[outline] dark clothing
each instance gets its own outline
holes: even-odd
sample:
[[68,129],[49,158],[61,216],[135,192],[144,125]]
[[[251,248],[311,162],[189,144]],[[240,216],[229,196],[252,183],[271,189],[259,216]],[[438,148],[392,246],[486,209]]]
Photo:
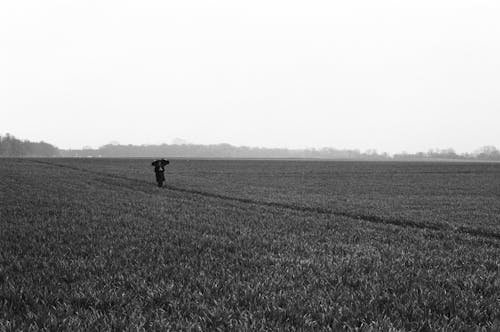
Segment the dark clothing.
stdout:
[[161,166],[155,166],[155,172],[157,181],[165,181],[165,175],[164,177],[165,168]]
[[156,180],[158,184],[158,186],[162,187],[164,180],[165,182],[165,174],[164,176],[165,170],[165,166],[169,164],[169,161],[164,159],[160,159],[162,160],[157,160],[153,162],[152,161],[152,166],[154,166],[154,170],[156,175]]

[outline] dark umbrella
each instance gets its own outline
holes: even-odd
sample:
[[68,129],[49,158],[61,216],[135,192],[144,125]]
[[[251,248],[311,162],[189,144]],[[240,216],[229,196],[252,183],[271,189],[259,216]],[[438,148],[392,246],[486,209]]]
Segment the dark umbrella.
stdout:
[[158,160],[154,160],[156,161],[152,162],[152,166],[158,167],[157,166],[163,167],[169,164],[169,161],[164,159],[160,159]]

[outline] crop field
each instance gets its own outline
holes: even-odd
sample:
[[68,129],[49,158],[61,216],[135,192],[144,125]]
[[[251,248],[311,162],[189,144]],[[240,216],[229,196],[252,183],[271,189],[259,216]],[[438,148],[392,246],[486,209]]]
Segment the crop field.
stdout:
[[500,331],[500,164],[284,161],[172,160],[167,169],[165,188],[156,188],[150,159],[0,159],[0,331],[20,330],[117,331],[309,330],[398,331]]

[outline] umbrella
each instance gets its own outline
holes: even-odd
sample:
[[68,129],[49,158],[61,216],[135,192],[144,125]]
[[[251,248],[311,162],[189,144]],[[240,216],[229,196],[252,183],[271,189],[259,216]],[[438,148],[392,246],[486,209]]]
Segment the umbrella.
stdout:
[[158,167],[157,166],[163,167],[169,164],[169,161],[162,158],[163,159],[154,160],[156,161],[152,162],[152,166]]

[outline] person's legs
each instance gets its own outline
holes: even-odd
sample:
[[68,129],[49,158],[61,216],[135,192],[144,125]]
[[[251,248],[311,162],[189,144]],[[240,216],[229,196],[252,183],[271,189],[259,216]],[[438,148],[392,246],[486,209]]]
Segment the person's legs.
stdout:
[[164,174],[161,172],[156,172],[156,179],[159,187],[161,187],[164,181],[165,181]]

